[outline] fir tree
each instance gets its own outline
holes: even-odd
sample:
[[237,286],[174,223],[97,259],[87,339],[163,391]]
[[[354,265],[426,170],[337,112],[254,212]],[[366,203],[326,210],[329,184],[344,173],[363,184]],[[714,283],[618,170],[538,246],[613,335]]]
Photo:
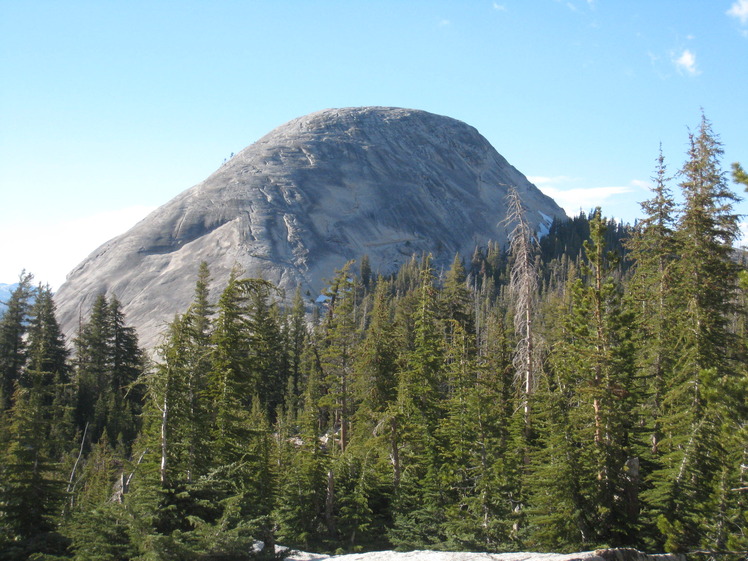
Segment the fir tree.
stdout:
[[354,393],[359,404],[357,416],[366,431],[370,433],[396,398],[397,344],[391,299],[389,295],[390,285],[380,277],[376,285],[370,323],[356,357]]
[[443,362],[443,343],[442,328],[438,323],[437,294],[434,284],[430,256],[425,256],[421,264],[420,282],[415,295],[415,308],[413,312],[413,339],[410,348],[404,348],[403,365],[399,373],[396,413],[393,419],[398,432],[399,448],[400,477],[396,491],[394,504],[395,512],[393,526],[389,533],[390,540],[398,547],[434,547],[444,542],[441,528],[444,516],[435,433],[438,421],[442,414],[443,381],[440,376]]
[[466,271],[459,254],[456,254],[450,267],[445,277],[443,289],[440,292],[440,300],[441,314],[445,319],[457,321],[463,330],[471,333],[474,329],[473,321],[474,321],[471,305],[472,299],[466,284]]
[[145,368],[145,358],[138,344],[134,329],[126,325],[120,302],[115,297],[109,301],[101,294],[94,303],[88,322],[83,325],[75,341],[76,369],[76,378],[78,389],[76,420],[81,431],[88,423],[92,442],[97,442],[105,430],[110,442],[116,443],[127,453],[139,430],[139,415],[142,407],[143,389],[136,382]]
[[352,396],[354,354],[357,341],[357,336],[354,316],[356,293],[355,281],[350,275],[351,263],[347,263],[337,274],[331,286],[326,292],[330,299],[325,320],[325,335],[320,355],[320,360],[328,390],[324,400],[332,412],[333,433],[339,433],[339,451],[344,452],[349,440],[349,430],[352,414],[354,410]]
[[660,423],[663,395],[675,358],[675,344],[674,331],[671,327],[674,320],[674,297],[676,254],[674,231],[675,203],[667,184],[668,180],[664,157],[660,148],[652,192],[652,198],[640,204],[645,217],[638,222],[631,238],[627,243],[630,258],[634,263],[634,270],[627,291],[636,315],[638,340],[637,365],[648,383],[646,411],[647,418],[651,419],[651,454],[656,457],[659,451],[659,444],[662,437]]
[[241,457],[243,444],[247,435],[247,415],[256,386],[250,374],[248,333],[244,329],[247,293],[238,277],[238,273],[233,271],[218,303],[218,313],[212,335],[212,366],[208,383],[208,390],[214,417],[213,432],[214,455],[220,463],[230,463]]
[[677,263],[678,346],[679,358],[663,399],[663,431],[661,468],[652,475],[653,490],[646,496],[657,517],[657,524],[668,551],[684,551],[701,547],[724,548],[726,537],[724,530],[726,511],[717,499],[729,478],[722,474],[737,467],[728,461],[735,431],[745,422],[736,403],[745,403],[745,391],[734,365],[736,354],[735,339],[729,328],[730,318],[734,311],[737,280],[737,266],[731,259],[732,245],[738,234],[737,216],[732,205],[739,199],[728,189],[726,177],[720,166],[722,147],[708,120],[703,115],[698,132],[690,134],[688,158],[681,171],[681,188],[685,202],[676,233],[677,248],[680,258]]
[[741,184],[745,186],[746,190],[748,190],[748,175],[739,163],[736,162],[732,164],[733,180],[737,183]]
[[18,285],[12,292],[7,304],[7,309],[0,319],[0,412],[8,410],[12,405],[12,400],[15,390],[15,384],[20,378],[22,369],[26,360],[26,344],[25,337],[27,330],[33,290],[31,283],[33,279],[32,275],[23,271],[20,276]]
[[[631,317],[622,307],[620,289],[612,278],[613,255],[604,251],[604,235],[607,224],[597,209],[590,222],[590,240],[584,243],[588,264],[583,269],[588,282],[578,281],[573,287],[572,304],[565,328],[565,338],[554,349],[552,358],[557,379],[549,388],[556,394],[549,396],[545,441],[547,448],[540,453],[541,462],[550,462],[566,479],[554,484],[540,478],[541,485],[562,485],[555,502],[565,503],[565,513],[554,519],[542,514],[537,521],[536,539],[566,547],[582,547],[594,544],[622,545],[631,543],[637,528],[637,481],[630,478],[637,450],[633,430],[634,420],[631,415],[638,392],[633,380],[632,348],[630,338]],[[579,512],[574,518],[568,518],[568,512]]]
[[58,461],[69,449],[69,443],[74,437],[74,420],[73,415],[74,399],[68,363],[68,352],[65,345],[65,341],[55,315],[55,307],[50,287],[38,287],[36,299],[31,311],[31,318],[28,330],[27,363],[21,378],[21,384],[40,395],[45,416],[49,423],[48,432],[44,436],[46,440],[45,452]]
[[303,409],[300,415],[300,429],[298,435],[291,437],[292,447],[284,465],[280,466],[279,492],[274,517],[278,524],[278,540],[282,543],[308,551],[324,547],[325,538],[328,534],[325,512],[329,463],[328,455],[321,445],[319,437],[319,412],[318,405],[321,394],[320,379],[320,370],[313,353],[306,353],[305,365],[308,370]]
[[17,384],[10,413],[9,438],[0,463],[0,549],[0,559],[26,559],[31,553],[62,553],[65,548],[64,540],[56,531],[64,497],[64,484],[57,470],[57,466],[45,450],[49,447],[45,437],[50,434],[50,420],[45,409],[45,404],[49,399],[50,390],[37,383],[31,388],[24,388]]

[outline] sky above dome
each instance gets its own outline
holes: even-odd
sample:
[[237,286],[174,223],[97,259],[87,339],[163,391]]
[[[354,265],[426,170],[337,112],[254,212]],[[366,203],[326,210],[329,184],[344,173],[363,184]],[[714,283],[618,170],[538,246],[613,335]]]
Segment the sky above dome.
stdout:
[[[290,119],[325,108],[372,105],[410,107],[457,118],[477,128],[505,158],[571,214],[601,206],[604,214],[630,223],[640,216],[639,202],[647,199],[660,143],[672,176],[684,163],[689,131],[697,129],[703,110],[724,146],[724,170],[735,160],[748,165],[748,0],[614,0],[325,1],[182,1],[76,2],[0,0],[0,282],[13,282],[23,268],[33,273],[38,281],[59,287],[66,273],[102,243],[128,229],[150,211],[208,176],[228,157]],[[748,204],[740,203],[737,210],[748,214]]]

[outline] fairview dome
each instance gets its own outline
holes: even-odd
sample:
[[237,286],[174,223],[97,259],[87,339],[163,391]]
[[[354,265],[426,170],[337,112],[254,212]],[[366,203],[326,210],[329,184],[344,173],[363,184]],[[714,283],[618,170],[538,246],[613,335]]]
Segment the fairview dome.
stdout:
[[373,271],[392,272],[413,254],[432,253],[436,262],[449,263],[457,251],[466,256],[490,241],[506,241],[506,193],[515,186],[526,208],[528,221],[536,230],[556,217],[565,217],[564,212],[511,165],[474,128],[454,119],[412,109],[367,107],[319,111],[284,124],[234,156],[207,179],[169,201],[125,233],[102,245],[70,273],[56,296],[61,324],[69,335],[101,292],[118,297],[130,324],[136,327],[144,347],[153,347],[163,326],[191,302],[199,262],[207,261],[216,290],[222,290],[233,266],[240,266],[247,276],[263,277],[292,294],[297,285],[314,297],[344,262],[368,254]]

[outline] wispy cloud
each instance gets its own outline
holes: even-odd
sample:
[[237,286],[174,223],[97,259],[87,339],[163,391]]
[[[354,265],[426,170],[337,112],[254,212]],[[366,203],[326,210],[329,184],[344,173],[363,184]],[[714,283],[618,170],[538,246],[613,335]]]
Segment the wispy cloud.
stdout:
[[507,7],[504,5],[497,2],[493,2],[493,9],[497,11],[501,11],[503,12],[507,11]]
[[695,54],[690,49],[684,49],[681,54],[673,59],[675,65],[679,72],[692,76],[697,76],[700,72],[697,67]]
[[595,10],[596,6],[596,0],[585,0],[583,3],[579,0],[555,0],[557,3],[562,4],[571,11],[579,13],[585,6],[591,10]]
[[576,178],[568,176],[528,176],[528,179],[537,186],[552,185],[562,184],[571,182],[575,181],[579,181],[579,178]]
[[604,207],[606,203],[617,196],[630,193],[645,183],[634,179],[629,186],[608,186],[587,188],[570,186],[582,180],[566,176],[549,177],[545,176],[530,176],[529,180],[540,188],[542,192],[551,197],[562,207],[569,216],[577,215],[581,211],[587,212],[599,206]]
[[446,27],[451,25],[451,21],[447,19],[443,19],[439,21],[439,27]]
[[735,18],[739,20],[742,25],[748,24],[748,0],[736,0],[731,6],[729,10],[725,13],[730,16]]
[[740,236],[736,244],[738,246],[745,247],[748,242],[748,222],[744,221],[739,222]]

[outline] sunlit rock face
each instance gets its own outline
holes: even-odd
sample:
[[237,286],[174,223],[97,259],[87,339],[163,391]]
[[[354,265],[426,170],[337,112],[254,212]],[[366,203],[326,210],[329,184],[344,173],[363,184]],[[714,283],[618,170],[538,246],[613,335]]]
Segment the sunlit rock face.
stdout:
[[489,240],[504,242],[510,226],[505,225],[507,188],[516,187],[527,209],[529,222],[539,230],[564,212],[511,165],[474,128],[456,120],[418,110],[378,107],[323,110],[285,123],[236,155],[208,178],[169,201],[125,233],[102,245],[72,271],[56,296],[63,330],[72,335],[99,293],[114,295],[122,302],[128,323],[136,327],[143,345],[152,348],[165,325],[191,302],[199,262],[206,261],[211,269],[213,296],[221,291],[232,268],[239,265],[246,276],[266,278],[290,294],[300,285],[304,294],[314,299],[334,272],[347,261],[368,254],[374,272],[389,273],[414,254],[431,253],[436,263],[449,263],[457,252],[469,256],[477,245],[485,246]]

